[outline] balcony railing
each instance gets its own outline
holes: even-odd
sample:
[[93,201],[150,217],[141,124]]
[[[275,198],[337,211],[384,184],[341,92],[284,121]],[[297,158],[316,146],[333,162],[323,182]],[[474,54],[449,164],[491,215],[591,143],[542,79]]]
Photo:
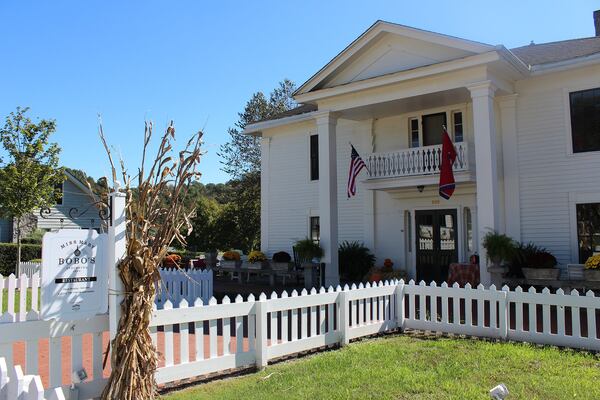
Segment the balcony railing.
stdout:
[[[392,152],[382,153],[374,153],[367,156],[365,161],[369,170],[369,178],[388,178],[436,174],[440,172],[442,145],[427,146],[400,150]],[[454,171],[465,171],[469,169],[468,156],[468,143],[460,142],[455,144],[457,155],[453,168]]]

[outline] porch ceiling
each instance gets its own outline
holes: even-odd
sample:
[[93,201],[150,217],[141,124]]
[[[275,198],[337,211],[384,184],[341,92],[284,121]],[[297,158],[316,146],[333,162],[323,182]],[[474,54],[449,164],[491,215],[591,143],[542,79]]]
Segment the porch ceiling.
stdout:
[[363,120],[373,118],[381,118],[425,109],[441,107],[445,105],[470,102],[471,98],[469,90],[463,87],[454,89],[432,93],[390,101],[346,109],[339,112],[339,117],[351,120]]

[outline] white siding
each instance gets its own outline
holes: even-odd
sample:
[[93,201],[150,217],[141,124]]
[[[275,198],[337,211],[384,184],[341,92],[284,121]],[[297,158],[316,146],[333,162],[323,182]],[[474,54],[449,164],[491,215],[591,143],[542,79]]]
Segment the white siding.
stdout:
[[600,86],[600,67],[590,67],[575,71],[556,73],[524,81],[517,82],[517,119],[522,237],[523,241],[530,241],[547,248],[563,263],[576,262],[579,254],[571,247],[572,239],[576,232],[572,232],[569,193],[593,192],[600,193],[600,156],[598,152],[582,153],[574,155],[569,154],[570,128],[567,97],[569,91],[578,90]]
[[279,251],[285,251],[291,253],[294,242],[305,237],[309,234],[309,215],[318,216],[318,181],[310,181],[309,166],[309,136],[317,131],[314,123],[305,123],[286,127],[282,130],[275,130],[270,134],[269,155],[268,193],[264,194],[268,197],[269,210],[265,220],[268,231],[268,243],[263,245],[263,249],[270,254]]
[[[38,220],[37,227],[40,229],[55,230],[63,228],[72,228],[76,229],[81,228],[85,229],[92,228],[99,228],[101,221],[99,217],[97,208],[91,205],[93,201],[89,194],[84,192],[69,180],[66,180],[63,185],[63,199],[62,204],[51,207],[51,214],[45,218],[40,218],[38,209],[34,213]],[[72,218],[68,215],[71,209],[78,209],[70,214],[78,218]]]
[[365,218],[365,208],[364,203],[368,194],[362,183],[367,177],[367,171],[364,169],[357,178],[357,194],[351,198],[347,198],[347,185],[351,151],[350,142],[353,144],[359,154],[363,157],[370,152],[370,148],[365,144],[369,141],[365,139],[370,136],[371,120],[356,122],[348,120],[340,119],[337,126],[337,165],[338,187],[338,239],[340,243],[344,241],[354,241],[365,242],[364,232]]

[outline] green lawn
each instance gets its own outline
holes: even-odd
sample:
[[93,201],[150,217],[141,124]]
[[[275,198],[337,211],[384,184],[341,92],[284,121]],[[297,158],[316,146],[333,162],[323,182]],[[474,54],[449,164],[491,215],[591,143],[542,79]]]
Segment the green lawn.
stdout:
[[[2,289],[2,308],[1,313],[7,312],[8,307],[8,293],[7,289]],[[32,300],[31,289],[27,289],[26,306],[26,310],[29,311],[31,310],[31,304]],[[20,308],[20,292],[16,290],[15,297],[15,313],[19,312]],[[40,293],[38,288],[38,311],[39,309],[39,305],[40,299],[39,295]]]
[[505,383],[511,392],[508,399],[600,399],[600,356],[548,347],[542,348],[524,344],[496,343],[476,340],[443,338],[431,339],[404,335],[374,339],[352,344],[343,349],[320,353],[312,356],[267,367],[264,371],[245,376],[215,381],[163,396],[169,400],[224,399],[427,399],[489,399],[488,390],[499,383]]

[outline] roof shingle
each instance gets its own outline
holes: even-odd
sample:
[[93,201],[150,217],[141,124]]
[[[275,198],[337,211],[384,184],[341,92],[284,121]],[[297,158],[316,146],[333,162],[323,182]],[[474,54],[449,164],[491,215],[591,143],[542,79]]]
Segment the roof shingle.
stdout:
[[511,49],[511,51],[525,63],[531,65],[537,65],[557,62],[591,55],[600,52],[600,37],[591,37],[589,38],[575,39],[539,44],[533,44]]

